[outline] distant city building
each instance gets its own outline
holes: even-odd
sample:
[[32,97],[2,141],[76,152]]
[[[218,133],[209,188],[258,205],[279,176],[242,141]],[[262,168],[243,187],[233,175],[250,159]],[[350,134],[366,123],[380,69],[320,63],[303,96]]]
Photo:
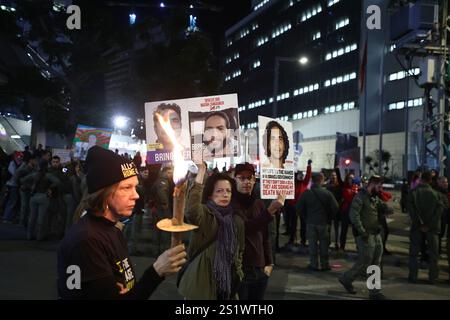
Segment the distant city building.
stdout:
[[[238,92],[241,129],[257,128],[257,115],[272,117],[274,97],[277,101],[276,118],[292,121],[300,141],[298,168],[305,168],[307,159],[313,159],[315,168],[334,168],[336,132],[358,136],[362,155],[363,111],[366,104],[367,113],[366,130],[367,136],[366,155],[372,155],[379,146],[379,114],[383,111],[383,148],[392,153],[391,171],[398,175],[402,175],[404,160],[404,112],[408,106],[411,128],[414,122],[421,117],[424,91],[415,85],[412,77],[420,73],[418,61],[411,61],[406,72],[397,61],[394,48],[389,41],[389,19],[383,18],[383,30],[369,31],[366,26],[366,8],[375,1],[323,0],[253,0],[251,13],[226,31],[221,53],[223,81],[222,93]],[[417,166],[415,150],[419,141],[418,136],[411,132],[408,155],[410,159],[408,166],[411,171]],[[279,60],[277,97],[274,96],[275,59]],[[382,8],[383,16],[389,17],[388,10],[389,1],[377,1]],[[363,64],[367,37],[367,52],[368,64]],[[365,83],[360,80],[363,73],[367,75]],[[302,63],[295,61],[303,57]],[[405,86],[408,81],[408,93]],[[361,92],[360,85],[365,86]]]

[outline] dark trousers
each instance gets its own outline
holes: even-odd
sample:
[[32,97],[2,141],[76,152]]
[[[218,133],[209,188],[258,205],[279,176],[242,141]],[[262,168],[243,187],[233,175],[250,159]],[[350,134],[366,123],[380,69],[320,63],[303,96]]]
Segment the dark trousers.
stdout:
[[268,279],[267,275],[264,273],[263,268],[258,267],[254,267],[244,266],[244,278],[241,284],[239,292],[239,300],[263,300],[265,292],[267,287]]
[[17,187],[8,186],[8,199],[6,205],[6,207],[4,212],[3,219],[6,221],[13,221],[16,216],[17,212],[17,206],[19,199],[19,188]]
[[286,220],[286,227],[289,234],[289,242],[293,242],[296,240],[297,224],[297,216],[295,206],[287,205],[285,206]]
[[433,232],[422,232],[416,229],[412,229],[410,232],[410,238],[409,261],[409,278],[412,280],[417,280],[419,266],[418,261],[418,257],[422,244],[421,242],[425,239],[428,256],[429,280],[434,281],[438,278],[439,271],[438,264],[438,234]]
[[[446,232],[447,223],[446,218],[443,214],[442,216],[441,221],[441,229],[439,235],[439,254],[442,254],[442,238],[445,236]],[[448,247],[448,242],[447,245]]]
[[295,232],[293,228],[293,224],[295,219],[296,212],[295,211],[295,206],[287,205],[285,205],[284,210],[284,221],[287,233],[291,236],[293,234],[295,234]]
[[[339,213],[339,217],[335,218],[334,220],[335,240],[335,244],[338,244],[338,238],[339,240],[339,244],[341,249],[344,250],[346,245],[348,229],[350,224],[350,221],[348,216],[348,212],[344,214]],[[340,225],[340,229],[339,231],[339,227]]]
[[389,231],[387,221],[385,216],[383,216],[380,222],[381,222],[382,231],[381,233],[383,244],[384,252],[386,249],[386,244],[389,233]]
[[280,248],[279,243],[279,236],[280,234],[279,230],[280,226],[281,216],[280,214],[276,214],[275,217],[275,247],[277,251]]

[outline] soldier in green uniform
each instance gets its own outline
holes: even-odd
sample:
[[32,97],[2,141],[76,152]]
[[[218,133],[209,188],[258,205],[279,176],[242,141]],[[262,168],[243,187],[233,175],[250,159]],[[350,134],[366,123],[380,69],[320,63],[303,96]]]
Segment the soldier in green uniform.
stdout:
[[[381,230],[380,217],[389,211],[387,206],[379,197],[379,193],[381,189],[383,180],[380,176],[373,175],[369,180],[367,186],[362,189],[354,198],[350,207],[349,216],[354,229],[355,237],[357,245],[358,255],[357,261],[352,268],[343,274],[339,279],[339,281],[349,293],[353,294],[357,293],[351,283],[359,276],[366,273],[369,266],[373,265],[381,267],[381,263],[383,251],[383,246],[382,239],[380,234]],[[370,299],[385,299],[385,296],[380,292],[380,288],[369,289],[369,295]]]
[[429,259],[428,263],[429,271],[429,283],[434,284],[438,278],[439,271],[438,268],[438,250],[439,236],[441,220],[444,204],[438,193],[431,188],[432,176],[431,172],[427,171],[422,174],[421,182],[411,193],[409,197],[409,203],[408,207],[412,222],[410,233],[409,268],[409,275],[408,280],[413,283],[417,282],[418,270],[418,257],[420,250],[422,236],[425,236]]
[[441,237],[445,236],[445,225],[447,228],[447,258],[448,262],[449,280],[450,282],[450,246],[449,242],[450,234],[450,226],[449,222],[450,218],[450,197],[449,186],[447,177],[442,176],[439,177],[437,182],[438,184],[438,189],[441,200],[444,204],[444,210],[441,221],[444,224],[441,228]]

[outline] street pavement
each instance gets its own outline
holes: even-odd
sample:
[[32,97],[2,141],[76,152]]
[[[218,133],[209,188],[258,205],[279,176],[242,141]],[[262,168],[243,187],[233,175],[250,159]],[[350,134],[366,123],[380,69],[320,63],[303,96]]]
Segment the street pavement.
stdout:
[[[308,261],[307,248],[299,246],[283,246],[287,241],[287,237],[281,235],[280,242],[282,248],[277,254],[275,268],[266,292],[266,299],[281,300],[295,300],[299,299],[314,300],[359,300],[368,298],[368,292],[364,277],[355,282],[356,295],[347,294],[337,279],[340,274],[351,267],[356,258],[355,242],[349,230],[348,252],[338,253],[330,247],[330,263],[333,269],[329,272],[311,271],[306,268]],[[22,226],[14,225],[0,224],[0,289],[0,299],[56,299],[56,251],[58,244],[58,239],[39,242],[25,240],[25,231]],[[419,283],[411,284],[407,282],[408,268],[408,239],[409,221],[407,215],[399,212],[398,202],[394,202],[395,213],[388,220],[391,233],[387,246],[393,255],[384,256],[384,273],[381,283],[383,293],[390,299],[401,300],[450,300],[450,286],[447,281],[449,277],[446,256],[442,255],[439,262],[440,270],[440,278],[437,284],[433,285],[426,284],[427,270],[421,269],[419,275]],[[140,256],[131,256],[138,277],[150,265],[154,262],[155,247],[150,244],[154,238],[149,228],[143,228],[143,236],[139,244]],[[179,300],[184,299],[178,293],[176,287],[176,276],[166,278],[150,299]],[[144,225],[148,224],[150,218],[144,217]],[[280,231],[285,231],[282,224]]]

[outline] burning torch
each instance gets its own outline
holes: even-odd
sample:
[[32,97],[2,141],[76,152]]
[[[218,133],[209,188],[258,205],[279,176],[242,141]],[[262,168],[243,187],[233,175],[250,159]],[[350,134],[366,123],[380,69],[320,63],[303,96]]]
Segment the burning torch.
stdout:
[[172,219],[165,219],[161,220],[157,223],[157,227],[161,230],[173,233],[172,234],[171,241],[171,246],[172,248],[182,243],[182,233],[196,229],[198,226],[184,223],[184,214],[187,183],[188,164],[184,159],[182,146],[178,142],[174,131],[170,124],[170,120],[168,118],[164,118],[160,115],[156,114],[163,130],[164,130],[170,139],[173,145],[173,158],[174,170],[173,179],[175,184],[173,196],[173,215]]

